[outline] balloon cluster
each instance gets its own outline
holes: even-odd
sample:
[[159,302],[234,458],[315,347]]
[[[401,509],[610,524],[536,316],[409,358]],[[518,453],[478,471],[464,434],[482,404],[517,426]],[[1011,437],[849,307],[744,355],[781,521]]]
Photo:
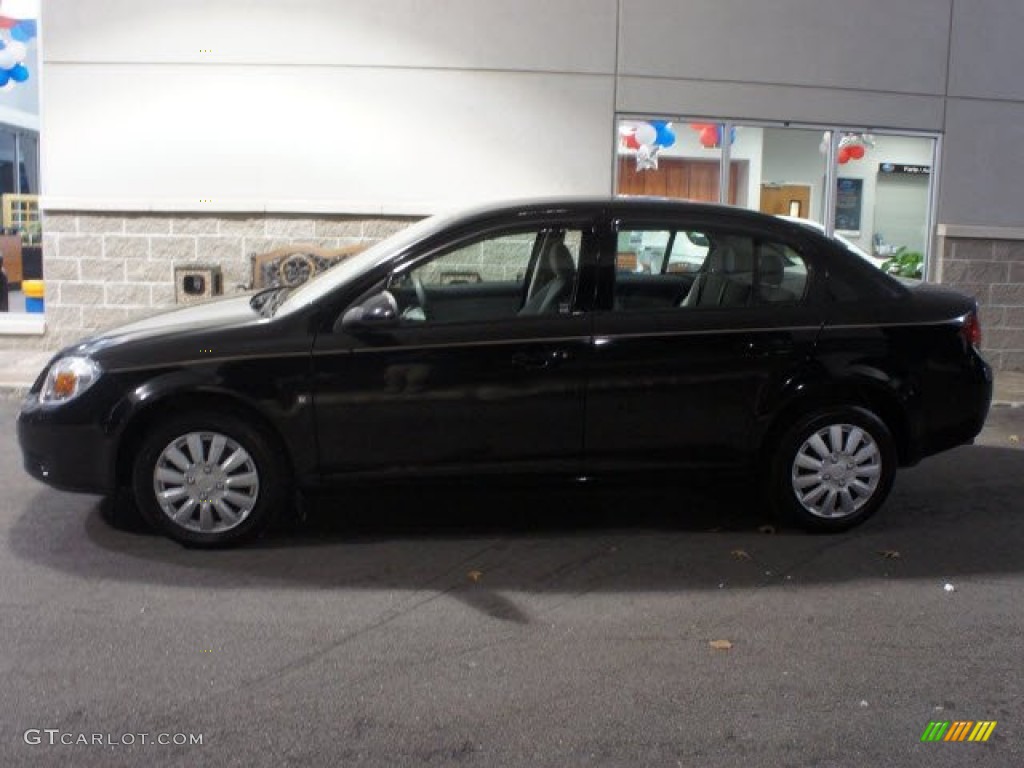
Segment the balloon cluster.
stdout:
[[0,90],[11,90],[16,83],[25,82],[29,77],[29,71],[24,62],[27,55],[27,44],[37,36],[37,25],[34,19],[16,19],[0,15]]
[[[721,146],[723,137],[723,126],[719,124],[707,123],[691,123],[690,128],[698,132],[698,138],[702,146],[709,149],[717,148]],[[736,140],[736,128],[732,127],[730,131],[729,142],[731,146]]]
[[[852,160],[859,160],[865,156],[867,149],[875,146],[874,137],[866,133],[859,134],[847,133],[840,138],[836,160],[840,164],[845,164]],[[822,143],[819,148],[823,154],[827,154],[831,138],[830,132],[825,132]]]
[[658,152],[664,148],[671,147],[677,140],[670,121],[653,120],[644,122],[632,123],[622,123],[619,128],[621,141],[624,147],[637,151],[637,171],[658,169]]

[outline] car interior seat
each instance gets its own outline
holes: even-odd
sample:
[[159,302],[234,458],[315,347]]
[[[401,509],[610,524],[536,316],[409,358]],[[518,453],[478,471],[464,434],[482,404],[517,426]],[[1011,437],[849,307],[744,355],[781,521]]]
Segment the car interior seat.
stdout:
[[782,287],[785,274],[785,267],[786,263],[784,257],[773,246],[765,246],[760,249],[759,260],[760,275],[759,296],[761,301],[773,303],[795,301],[797,297],[793,292]]
[[693,284],[679,306],[688,307],[727,306],[742,306],[749,302],[752,280],[754,259],[749,239],[743,238],[720,238],[711,248]]
[[558,242],[550,245],[537,267],[537,272],[529,295],[519,314],[532,315],[557,312],[560,304],[571,299],[575,278],[576,268],[570,251],[564,243]]

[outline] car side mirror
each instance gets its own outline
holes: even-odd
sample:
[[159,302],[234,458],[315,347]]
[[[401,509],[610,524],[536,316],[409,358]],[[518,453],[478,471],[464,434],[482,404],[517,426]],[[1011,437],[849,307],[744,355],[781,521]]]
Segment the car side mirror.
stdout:
[[399,318],[397,301],[391,293],[385,290],[370,297],[361,303],[346,310],[336,325],[335,329],[351,330],[362,329],[385,328],[397,325]]

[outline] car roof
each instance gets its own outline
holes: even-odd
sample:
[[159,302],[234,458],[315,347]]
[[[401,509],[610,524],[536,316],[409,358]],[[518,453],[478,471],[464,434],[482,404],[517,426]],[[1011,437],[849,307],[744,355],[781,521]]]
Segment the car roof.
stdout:
[[[600,208],[606,209],[613,215],[706,215],[718,218],[726,217],[751,225],[787,229],[793,224],[782,221],[777,217],[737,206],[653,196],[569,196],[561,197],[516,199],[493,202],[454,212],[451,220],[479,220],[515,213],[525,214],[585,214]],[[802,226],[798,231],[807,232]]]

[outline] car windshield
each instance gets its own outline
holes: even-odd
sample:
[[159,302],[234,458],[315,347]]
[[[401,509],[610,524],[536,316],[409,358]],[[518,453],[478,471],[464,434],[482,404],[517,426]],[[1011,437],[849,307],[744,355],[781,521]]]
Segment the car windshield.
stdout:
[[387,260],[391,255],[427,237],[447,224],[451,217],[446,215],[436,215],[420,221],[373,245],[366,250],[345,260],[294,289],[287,289],[275,298],[276,310],[271,312],[275,315],[287,315],[313,303],[360,274]]

